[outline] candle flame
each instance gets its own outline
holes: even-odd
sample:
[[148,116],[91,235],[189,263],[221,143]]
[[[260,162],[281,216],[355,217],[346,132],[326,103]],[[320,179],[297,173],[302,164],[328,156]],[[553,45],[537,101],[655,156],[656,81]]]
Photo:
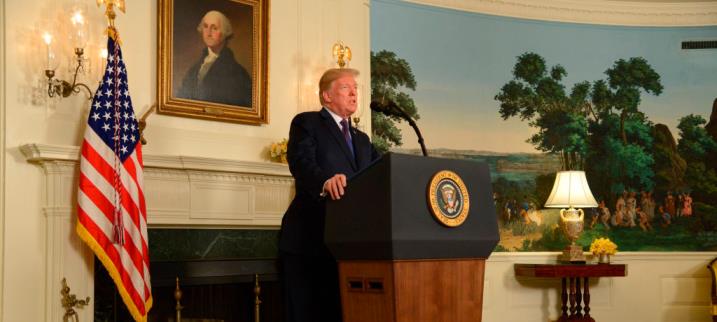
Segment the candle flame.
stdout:
[[46,45],[50,45],[52,41],[52,35],[50,33],[46,32],[44,32],[42,36],[43,39],[46,44]]
[[76,10],[78,11],[75,11],[71,18],[71,21],[73,25],[83,25],[84,23],[84,18],[81,11],[80,10]]

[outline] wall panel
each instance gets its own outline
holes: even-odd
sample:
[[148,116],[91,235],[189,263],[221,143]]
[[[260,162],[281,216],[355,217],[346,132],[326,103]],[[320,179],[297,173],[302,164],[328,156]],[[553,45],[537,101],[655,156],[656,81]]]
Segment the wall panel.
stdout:
[[[711,279],[706,267],[710,260],[717,256],[717,252],[682,253],[678,252],[622,252],[613,257],[613,263],[627,264],[628,276],[619,278],[602,278],[590,280],[591,314],[596,321],[633,322],[664,321],[696,321],[707,322],[711,321],[710,308],[710,287]],[[534,252],[532,253],[493,253],[486,264],[486,304],[483,316],[483,322],[520,321],[553,321],[558,318],[560,310],[560,279],[527,278],[515,279],[513,268],[514,263],[545,263],[554,262],[560,254],[548,252]]]

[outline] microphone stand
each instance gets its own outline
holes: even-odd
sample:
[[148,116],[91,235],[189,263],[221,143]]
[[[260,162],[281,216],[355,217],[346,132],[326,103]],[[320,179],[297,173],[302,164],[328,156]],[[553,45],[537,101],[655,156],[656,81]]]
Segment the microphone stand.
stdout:
[[409,123],[416,133],[416,134],[418,138],[418,143],[420,144],[423,156],[426,157],[428,156],[427,152],[422,135],[414,120],[413,119],[409,117],[405,117],[406,121]]
[[427,158],[428,154],[425,146],[423,137],[415,121],[402,109],[394,103],[387,106],[388,109],[394,108],[399,117],[400,117],[407,121],[414,130],[418,138],[418,143],[420,144],[423,156]]

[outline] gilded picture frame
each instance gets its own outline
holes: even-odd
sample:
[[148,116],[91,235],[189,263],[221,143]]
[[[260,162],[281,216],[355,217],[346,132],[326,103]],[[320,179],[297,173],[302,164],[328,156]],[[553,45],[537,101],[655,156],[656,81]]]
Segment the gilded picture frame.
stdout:
[[269,0],[158,0],[158,56],[157,89],[158,113],[162,114],[254,125],[268,124],[268,50]]

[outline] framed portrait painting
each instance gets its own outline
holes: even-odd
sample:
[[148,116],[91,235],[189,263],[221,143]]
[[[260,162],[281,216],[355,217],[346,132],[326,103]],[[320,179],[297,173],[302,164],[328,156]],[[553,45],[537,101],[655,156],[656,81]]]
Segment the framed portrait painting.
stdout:
[[268,123],[267,99],[268,79],[268,0],[158,0],[158,16],[158,113],[163,114],[256,125]]

